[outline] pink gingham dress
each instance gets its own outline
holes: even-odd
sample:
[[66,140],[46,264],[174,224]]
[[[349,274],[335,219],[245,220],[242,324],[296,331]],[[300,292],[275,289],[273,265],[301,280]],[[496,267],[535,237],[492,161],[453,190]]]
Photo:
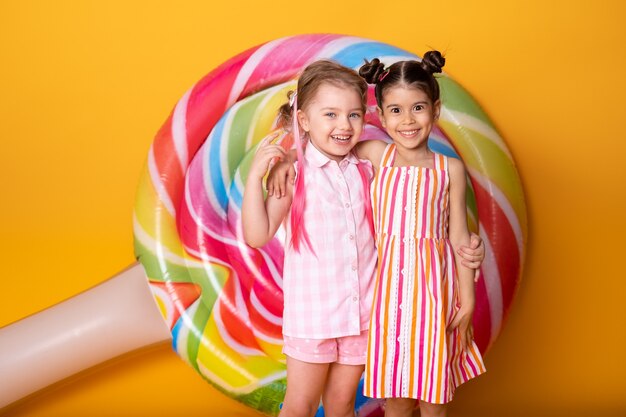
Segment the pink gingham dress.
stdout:
[[288,220],[287,227],[283,276],[284,305],[283,322],[283,334],[290,337],[320,339],[357,335],[368,329],[373,295],[373,285],[377,259],[375,245],[366,214],[365,190],[357,167],[359,163],[369,164],[369,181],[373,173],[369,162],[360,161],[351,153],[338,163],[324,155],[309,142],[305,151],[306,168],[305,173],[305,207],[303,221],[315,254],[311,253],[306,244],[301,245],[300,253],[296,252],[290,244],[291,236]]

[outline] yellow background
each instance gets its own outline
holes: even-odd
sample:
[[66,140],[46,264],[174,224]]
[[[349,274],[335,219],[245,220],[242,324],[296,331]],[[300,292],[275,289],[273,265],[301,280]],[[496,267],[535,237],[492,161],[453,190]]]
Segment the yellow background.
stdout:
[[[344,33],[381,40],[418,53],[432,47],[447,51],[446,71],[468,89],[484,107],[505,138],[517,162],[527,196],[530,235],[524,278],[505,329],[486,359],[488,373],[458,391],[450,416],[626,415],[624,296],[626,281],[623,265],[626,203],[624,151],[626,42],[625,7],[621,1],[392,1],[354,1],[188,2],[72,1],[55,2],[3,0],[0,4],[0,191],[3,199],[0,208],[0,325],[4,325],[63,300],[102,281],[133,262],[131,215],[137,181],[152,138],[181,95],[207,72],[236,53],[262,42],[286,35],[311,32]],[[171,351],[169,345],[107,365],[7,411],[14,416],[254,416],[252,412],[215,392]]]

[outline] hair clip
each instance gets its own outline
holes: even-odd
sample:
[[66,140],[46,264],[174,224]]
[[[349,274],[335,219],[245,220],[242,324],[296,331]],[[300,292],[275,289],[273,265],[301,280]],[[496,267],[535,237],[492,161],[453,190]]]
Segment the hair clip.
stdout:
[[383,81],[385,77],[389,74],[390,70],[388,69],[387,69],[379,76],[379,80],[377,81],[381,82]]
[[290,98],[289,99],[289,106],[292,107],[293,107],[295,102],[296,102],[297,96],[297,91],[294,91]]

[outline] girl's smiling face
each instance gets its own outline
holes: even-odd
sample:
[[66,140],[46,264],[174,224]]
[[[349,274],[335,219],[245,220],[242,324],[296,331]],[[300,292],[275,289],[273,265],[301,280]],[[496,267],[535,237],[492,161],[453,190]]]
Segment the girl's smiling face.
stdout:
[[324,83],[319,88],[306,108],[298,111],[298,117],[301,127],[308,133],[313,144],[321,152],[329,158],[338,161],[342,160],[352,149],[358,141],[363,128],[363,106],[360,95],[354,89],[347,87],[342,87],[329,83]]
[[399,85],[388,89],[383,95],[383,108],[378,110],[382,125],[398,147],[408,149],[413,149],[426,145],[431,130],[439,115],[440,109],[440,101],[433,103],[424,91],[415,87]]

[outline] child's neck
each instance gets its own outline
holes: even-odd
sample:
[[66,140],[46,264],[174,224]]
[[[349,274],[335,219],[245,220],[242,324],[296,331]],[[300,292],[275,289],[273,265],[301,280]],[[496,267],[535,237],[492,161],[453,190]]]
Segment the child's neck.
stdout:
[[394,163],[395,166],[414,166],[430,168],[434,167],[432,152],[425,146],[412,149],[408,149],[397,146],[396,151],[396,155]]

